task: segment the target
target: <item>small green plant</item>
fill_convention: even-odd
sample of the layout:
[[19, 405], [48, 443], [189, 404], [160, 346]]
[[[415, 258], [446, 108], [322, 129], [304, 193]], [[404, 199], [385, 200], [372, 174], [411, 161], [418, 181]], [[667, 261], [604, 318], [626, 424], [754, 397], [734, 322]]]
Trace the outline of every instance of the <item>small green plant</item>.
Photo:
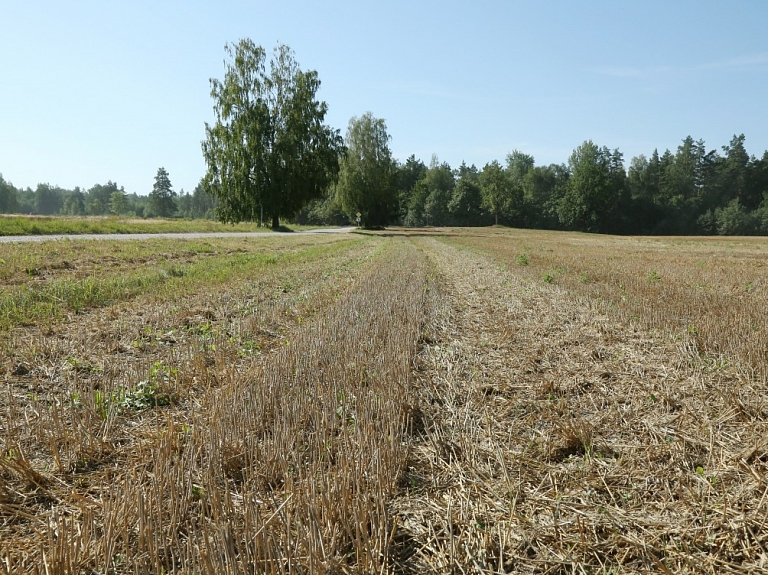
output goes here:
[[589, 275], [586, 271], [582, 271], [579, 275], [579, 279], [580, 283], [584, 284], [588, 284], [592, 281]]
[[170, 405], [172, 400], [171, 396], [163, 390], [163, 384], [168, 382], [170, 378], [178, 376], [178, 370], [169, 367], [158, 360], [150, 369], [150, 378], [142, 381], [131, 389], [120, 387], [115, 391], [107, 393], [98, 390], [94, 391], [94, 404], [97, 412], [103, 420], [107, 420], [111, 408], [118, 411], [126, 410], [139, 411], [151, 408]]
[[652, 270], [647, 276], [647, 281], [650, 283], [656, 283], [660, 281], [661, 280], [661, 276], [659, 274], [656, 270]]
[[261, 348], [254, 340], [241, 340], [239, 342], [238, 355], [241, 357], [249, 357], [260, 352]]
[[528, 255], [523, 253], [523, 254], [518, 255], [516, 259], [516, 263], [521, 266], [528, 266], [529, 264], [529, 257]]
[[192, 495], [195, 500], [203, 500], [206, 496], [206, 490], [201, 486], [196, 484], [192, 484]]
[[555, 279], [553, 275], [549, 273], [546, 273], [542, 275], [542, 279], [545, 283], [549, 283], [550, 284], [554, 283]]
[[174, 277], [182, 277], [186, 275], [186, 271], [183, 267], [175, 266], [170, 266], [166, 271], [169, 276]]
[[145, 380], [141, 382], [133, 389], [124, 393], [121, 403], [121, 407], [135, 411], [139, 411], [150, 408], [170, 405], [171, 399], [169, 395], [162, 392], [160, 388], [156, 383]]
[[95, 408], [101, 419], [105, 420], [108, 418], [110, 405], [112, 403], [111, 398], [112, 394], [107, 394], [97, 390], [94, 393], [94, 402]]
[[76, 357], [69, 357], [66, 361], [69, 366], [74, 370], [78, 372], [91, 373], [99, 372], [103, 369], [98, 366], [94, 366], [90, 361], [86, 360], [82, 360]]

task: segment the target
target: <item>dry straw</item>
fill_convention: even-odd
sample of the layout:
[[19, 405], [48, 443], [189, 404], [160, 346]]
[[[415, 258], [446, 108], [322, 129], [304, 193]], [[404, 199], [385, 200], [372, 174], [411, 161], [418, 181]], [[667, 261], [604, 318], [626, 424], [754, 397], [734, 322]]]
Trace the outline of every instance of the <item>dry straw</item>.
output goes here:
[[214, 288], [178, 281], [180, 291], [119, 301], [63, 321], [20, 328], [3, 337], [0, 449], [0, 573], [754, 573], [768, 570], [768, 468], [764, 260], [759, 243], [655, 240], [499, 230], [443, 231], [407, 238], [364, 238], [302, 258], [268, 259], [254, 276], [220, 276]]

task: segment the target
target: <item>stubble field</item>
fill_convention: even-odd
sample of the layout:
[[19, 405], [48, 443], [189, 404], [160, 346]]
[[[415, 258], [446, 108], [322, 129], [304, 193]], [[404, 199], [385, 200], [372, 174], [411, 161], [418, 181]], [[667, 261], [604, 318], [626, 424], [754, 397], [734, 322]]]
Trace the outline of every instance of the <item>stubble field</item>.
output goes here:
[[768, 242], [762, 239], [630, 238], [494, 229], [446, 229], [347, 235], [153, 242], [56, 242], [0, 248], [0, 573], [754, 573], [768, 570], [768, 324]]

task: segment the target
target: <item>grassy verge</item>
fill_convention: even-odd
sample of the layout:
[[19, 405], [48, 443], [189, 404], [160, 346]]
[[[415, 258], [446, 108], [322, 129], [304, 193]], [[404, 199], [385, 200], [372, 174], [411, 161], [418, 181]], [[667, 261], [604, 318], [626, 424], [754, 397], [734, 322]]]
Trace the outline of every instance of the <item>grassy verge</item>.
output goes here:
[[[84, 234], [170, 233], [206, 232], [270, 232], [272, 228], [260, 227], [254, 223], [226, 224], [211, 220], [195, 219], [143, 219], [112, 217], [37, 216], [1, 216], [0, 221], [0, 236], [32, 235]], [[297, 231], [317, 228], [317, 226], [307, 226], [292, 225], [282, 227], [280, 231]]]

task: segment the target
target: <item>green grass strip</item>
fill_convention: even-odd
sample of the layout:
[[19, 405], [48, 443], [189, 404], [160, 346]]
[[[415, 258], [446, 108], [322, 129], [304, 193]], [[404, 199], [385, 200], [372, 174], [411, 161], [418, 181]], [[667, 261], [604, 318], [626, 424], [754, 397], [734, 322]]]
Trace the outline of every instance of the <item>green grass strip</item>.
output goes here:
[[177, 298], [185, 292], [203, 284], [220, 284], [234, 279], [258, 274], [270, 267], [294, 265], [346, 251], [365, 240], [356, 238], [341, 240], [328, 244], [303, 246], [296, 251], [275, 253], [264, 251], [237, 254], [215, 257], [184, 265], [167, 265], [163, 267], [156, 267], [129, 274], [118, 274], [72, 279], [64, 279], [33, 287], [23, 285], [0, 294], [0, 332], [17, 326], [33, 325], [41, 321], [55, 321], [68, 312], [78, 312], [87, 308], [102, 307], [145, 294], [152, 293], [160, 297]]
[[[271, 228], [261, 228], [254, 223], [226, 224], [211, 220], [195, 219], [151, 219], [145, 221], [114, 217], [105, 217], [89, 218], [44, 216], [34, 217], [14, 217], [0, 217], [0, 236], [50, 235], [65, 234], [118, 234], [141, 233], [232, 232], [270, 232]], [[317, 228], [319, 226], [292, 226], [280, 228], [284, 231], [297, 231]]]

